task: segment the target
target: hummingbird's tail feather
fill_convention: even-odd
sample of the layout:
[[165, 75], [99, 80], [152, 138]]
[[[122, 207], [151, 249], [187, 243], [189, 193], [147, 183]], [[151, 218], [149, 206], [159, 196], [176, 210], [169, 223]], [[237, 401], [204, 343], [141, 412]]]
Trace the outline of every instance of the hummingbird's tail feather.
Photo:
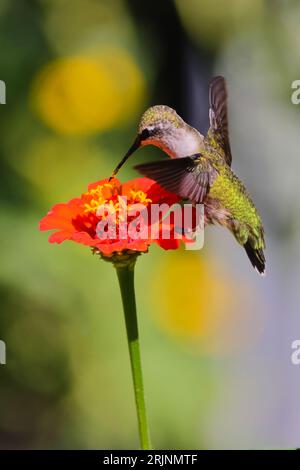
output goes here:
[[134, 168], [139, 171], [142, 175], [152, 179], [165, 189], [176, 194], [184, 199], [189, 199], [193, 202], [197, 203], [201, 203], [209, 189], [212, 175], [210, 169], [205, 162], [201, 164], [201, 154], [196, 154], [192, 156], [174, 159], [163, 160], [137, 165]]
[[255, 249], [251, 243], [251, 242], [248, 238], [248, 241], [243, 245], [250, 261], [253, 266], [261, 275], [265, 275], [265, 258], [264, 253], [262, 249]]

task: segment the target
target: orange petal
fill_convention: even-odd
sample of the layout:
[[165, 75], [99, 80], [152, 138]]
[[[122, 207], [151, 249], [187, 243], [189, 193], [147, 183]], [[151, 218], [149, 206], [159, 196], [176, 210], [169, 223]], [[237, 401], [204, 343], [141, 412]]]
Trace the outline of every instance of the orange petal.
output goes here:
[[50, 235], [49, 239], [48, 239], [50, 243], [57, 243], [59, 244], [66, 240], [70, 240], [72, 235], [67, 231], [60, 231]]

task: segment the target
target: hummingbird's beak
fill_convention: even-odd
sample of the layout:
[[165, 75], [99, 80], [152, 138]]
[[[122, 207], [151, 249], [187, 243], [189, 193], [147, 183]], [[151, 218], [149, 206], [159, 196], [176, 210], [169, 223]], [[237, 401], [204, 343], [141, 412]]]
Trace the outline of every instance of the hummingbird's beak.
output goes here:
[[125, 155], [116, 167], [113, 172], [109, 179], [109, 181], [116, 176], [116, 175], [120, 169], [127, 160], [141, 145], [141, 138], [139, 134]]

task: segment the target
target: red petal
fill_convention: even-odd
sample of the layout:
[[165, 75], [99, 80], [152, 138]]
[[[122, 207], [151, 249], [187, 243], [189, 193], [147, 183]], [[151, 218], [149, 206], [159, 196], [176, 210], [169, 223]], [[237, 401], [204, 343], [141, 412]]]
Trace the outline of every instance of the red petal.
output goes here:
[[95, 240], [86, 232], [80, 231], [82, 232], [74, 232], [71, 237], [72, 240], [78, 243], [83, 244], [87, 246], [96, 246], [97, 242], [97, 240]]
[[180, 240], [176, 239], [168, 239], [170, 240], [158, 239], [160, 240], [156, 240], [156, 242], [159, 246], [165, 250], [174, 250], [179, 248], [180, 244]]
[[72, 219], [81, 213], [81, 199], [77, 198], [70, 201], [66, 204], [62, 203], [54, 206], [52, 208], [44, 218], [40, 221], [39, 225], [39, 229], [42, 231], [56, 229], [67, 229], [72, 228]]
[[71, 238], [72, 234], [71, 236], [70, 232], [66, 231], [59, 231], [61, 232], [57, 232], [50, 235], [49, 239], [48, 239], [50, 243], [57, 243], [59, 244], [66, 240], [72, 239]]
[[147, 196], [151, 199], [153, 203], [166, 203], [170, 205], [171, 205], [179, 201], [180, 199], [177, 195], [169, 192], [164, 189], [156, 183], [149, 188], [149, 190]]
[[131, 180], [127, 182], [122, 185], [122, 195], [127, 196], [129, 196], [131, 190], [139, 191], [140, 190], [144, 192], [147, 194], [152, 185], [156, 183], [152, 180], [148, 178], [136, 178], [138, 179]]

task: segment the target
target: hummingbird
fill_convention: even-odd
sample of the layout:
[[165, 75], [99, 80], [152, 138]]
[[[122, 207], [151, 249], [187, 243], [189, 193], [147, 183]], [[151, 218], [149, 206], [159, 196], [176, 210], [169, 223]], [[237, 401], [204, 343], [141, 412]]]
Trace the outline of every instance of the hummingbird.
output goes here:
[[164, 151], [171, 158], [138, 165], [134, 166], [141, 174], [154, 180], [165, 189], [176, 194], [183, 199], [187, 199], [196, 204], [202, 203], [204, 207], [204, 224], [212, 224], [217, 223], [229, 229], [239, 244], [244, 248], [253, 267], [261, 274], [265, 274], [265, 248], [264, 231], [261, 218], [249, 194], [244, 185], [231, 169], [232, 157], [228, 126], [228, 113], [226, 81], [221, 75], [212, 79], [209, 86], [209, 115], [210, 127], [205, 137], [199, 131], [188, 124], [177, 114], [175, 110], [165, 105], [155, 105], [146, 110], [142, 116], [138, 128], [138, 135], [126, 154], [117, 166], [112, 174], [111, 178], [115, 176], [124, 163], [137, 149], [146, 145], [153, 145]]

